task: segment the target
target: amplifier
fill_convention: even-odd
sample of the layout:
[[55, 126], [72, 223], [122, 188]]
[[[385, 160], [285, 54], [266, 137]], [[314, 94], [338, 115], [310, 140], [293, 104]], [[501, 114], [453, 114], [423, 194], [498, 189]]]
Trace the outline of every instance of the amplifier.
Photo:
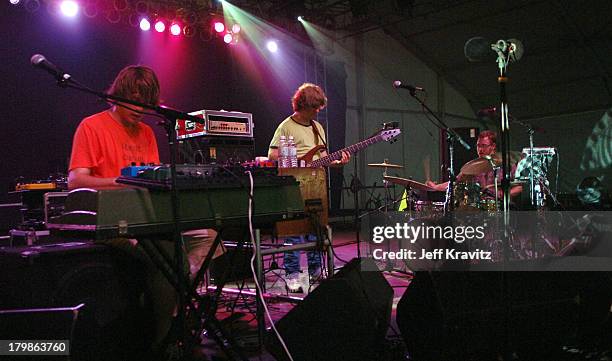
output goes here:
[[252, 161], [255, 157], [254, 142], [253, 138], [223, 137], [202, 137], [191, 139], [179, 140], [178, 163], [210, 164], [209, 163], [227, 164], [242, 163]]
[[188, 114], [203, 118], [203, 123], [197, 123], [185, 120], [177, 120], [177, 139], [184, 139], [208, 135], [217, 136], [244, 137], [249, 138], [253, 137], [253, 126], [252, 114], [248, 113], [224, 111], [206, 110], [199, 110]]

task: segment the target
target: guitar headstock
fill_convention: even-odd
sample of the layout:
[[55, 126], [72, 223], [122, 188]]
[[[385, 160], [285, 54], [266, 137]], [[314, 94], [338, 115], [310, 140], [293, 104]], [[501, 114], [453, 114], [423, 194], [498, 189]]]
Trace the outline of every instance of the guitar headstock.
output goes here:
[[401, 134], [401, 129], [398, 128], [399, 123], [397, 122], [390, 122], [388, 123], [383, 123], [383, 129], [380, 130], [378, 135], [385, 141], [392, 143], [396, 141], [397, 141], [396, 137]]

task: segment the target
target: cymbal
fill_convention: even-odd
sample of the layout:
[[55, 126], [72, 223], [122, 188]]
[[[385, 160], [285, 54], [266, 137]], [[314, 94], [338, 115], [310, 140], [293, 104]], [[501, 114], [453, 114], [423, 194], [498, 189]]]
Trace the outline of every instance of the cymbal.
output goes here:
[[[498, 152], [488, 156], [480, 157], [475, 159], [468, 162], [461, 168], [460, 173], [466, 175], [478, 175], [484, 173], [490, 172], [496, 167], [501, 166], [502, 162], [502, 154]], [[517, 163], [521, 158], [521, 153], [519, 152], [512, 151], [509, 154], [510, 162], [511, 166]]]
[[489, 156], [481, 157], [472, 160], [464, 164], [460, 171], [460, 174], [469, 175], [477, 175], [488, 172], [493, 170], [493, 168], [498, 166], [498, 165], [493, 158]]
[[393, 168], [403, 168], [403, 166], [390, 163], [387, 163], [385, 159], [385, 162], [381, 163], [369, 163], [368, 166], [372, 167], [376, 167]]
[[414, 189], [426, 191], [436, 191], [435, 189], [428, 186], [422, 183], [412, 180], [404, 178], [389, 176], [384, 176], [384, 179], [392, 183], [400, 185]]

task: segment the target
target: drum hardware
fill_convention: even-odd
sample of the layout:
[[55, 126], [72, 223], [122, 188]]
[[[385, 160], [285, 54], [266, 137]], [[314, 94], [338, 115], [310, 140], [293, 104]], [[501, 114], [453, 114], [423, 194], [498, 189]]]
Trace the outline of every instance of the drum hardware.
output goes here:
[[[406, 181], [416, 183], [428, 188], [424, 184], [407, 179], [398, 177], [387, 176], [387, 168], [401, 169], [404, 166], [389, 163], [387, 158], [381, 163], [369, 163], [368, 166], [374, 167], [383, 168], [383, 174], [382, 172], [384, 191], [385, 196], [383, 205], [371, 211], [369, 211], [359, 216], [359, 218], [371, 215], [376, 212], [382, 212], [385, 221], [385, 225], [387, 225], [390, 218], [388, 211], [390, 206], [393, 206], [402, 201], [403, 195], [395, 200], [391, 195], [389, 188], [389, 184], [399, 184], [398, 182], [406, 183]], [[387, 260], [384, 264], [382, 271], [392, 271], [402, 273], [406, 273], [403, 269], [396, 269], [394, 260]], [[391, 252], [391, 242], [387, 241], [386, 251]], [[410, 188], [407, 187], [407, 193], [411, 193]]]
[[406, 188], [406, 196], [407, 208], [410, 220], [418, 218], [438, 216], [444, 214], [444, 197], [437, 198], [433, 195], [443, 193], [420, 182], [405, 178], [388, 176], [384, 176], [384, 179], [389, 182], [395, 184], [400, 185]]
[[[546, 206], [546, 199], [548, 195], [554, 204], [558, 203], [556, 197], [550, 189], [547, 175], [549, 166], [553, 159], [558, 154], [556, 148], [552, 147], [529, 147], [522, 149], [525, 156], [518, 164], [515, 174], [515, 178], [529, 183], [530, 187], [530, 198], [532, 206], [538, 210]], [[559, 182], [558, 181], [559, 157], [557, 156], [557, 171], [555, 183]]]

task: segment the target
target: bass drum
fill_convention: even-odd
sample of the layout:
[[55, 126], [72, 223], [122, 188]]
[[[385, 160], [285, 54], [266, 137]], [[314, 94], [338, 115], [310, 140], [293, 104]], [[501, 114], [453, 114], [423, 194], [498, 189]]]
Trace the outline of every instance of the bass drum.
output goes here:
[[464, 211], [469, 211], [471, 210], [476, 211], [480, 209], [481, 193], [481, 187], [477, 183], [457, 182], [453, 186], [454, 205], [454, 209]]
[[445, 203], [441, 202], [423, 201], [418, 200], [413, 202], [412, 212], [411, 216], [413, 219], [428, 218], [435, 218], [440, 217], [444, 215], [444, 207]]

